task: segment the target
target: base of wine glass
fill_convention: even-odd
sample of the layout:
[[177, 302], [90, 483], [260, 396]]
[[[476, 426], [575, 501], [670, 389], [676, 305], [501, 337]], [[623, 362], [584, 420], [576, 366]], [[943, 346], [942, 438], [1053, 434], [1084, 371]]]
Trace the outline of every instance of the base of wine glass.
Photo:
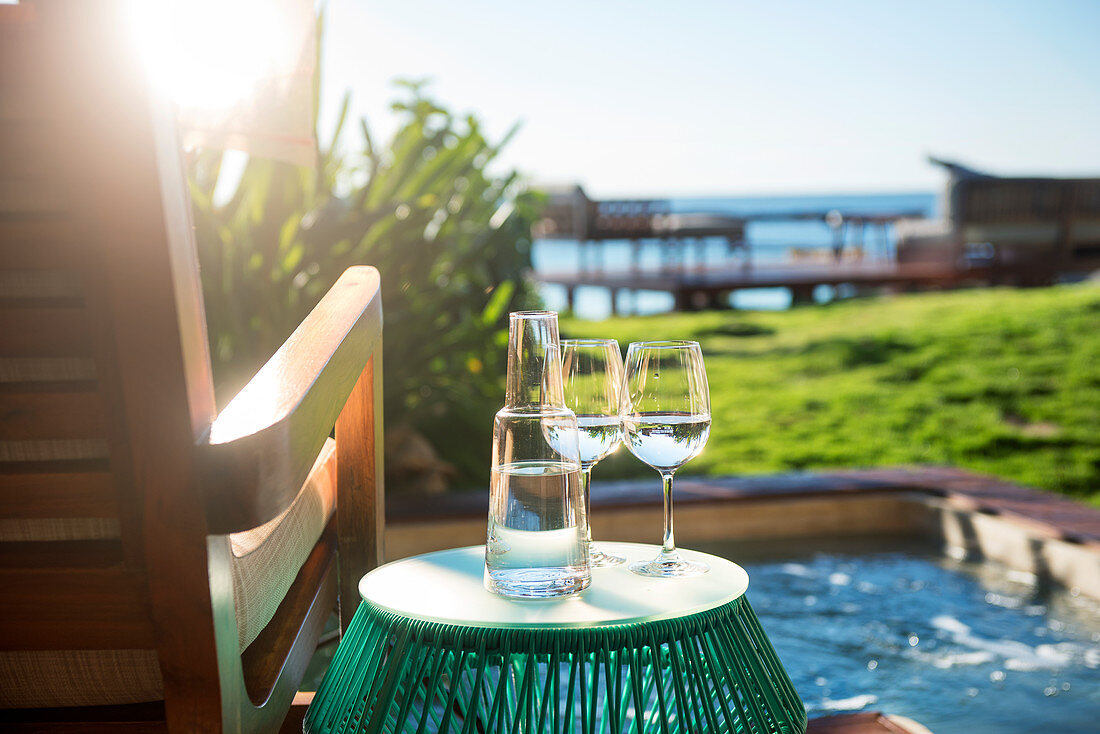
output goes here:
[[625, 558], [623, 557], [604, 552], [595, 545], [589, 545], [589, 565], [594, 568], [609, 567], [621, 565], [625, 563]]
[[676, 553], [667, 554], [663, 553], [656, 558], [647, 562], [637, 562], [630, 565], [629, 570], [636, 574], [649, 577], [664, 578], [688, 577], [699, 576], [710, 571], [708, 564], [702, 562], [685, 560]]

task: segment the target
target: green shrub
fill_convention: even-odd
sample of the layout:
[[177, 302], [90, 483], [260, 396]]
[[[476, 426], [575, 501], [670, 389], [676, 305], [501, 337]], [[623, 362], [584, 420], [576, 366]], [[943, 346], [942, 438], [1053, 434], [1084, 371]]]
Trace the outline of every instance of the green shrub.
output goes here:
[[392, 105], [402, 124], [384, 149], [375, 147], [365, 120], [361, 124], [361, 140], [355, 152], [343, 153], [339, 143], [347, 116], [347, 96], [335, 131], [321, 147], [316, 171], [256, 158], [250, 158], [232, 195], [219, 204], [213, 200], [223, 164], [220, 153], [202, 152], [191, 160], [190, 175], [212, 353], [220, 400], [232, 395], [278, 347], [347, 266], [372, 264], [381, 271], [384, 318], [384, 405], [387, 425], [414, 425], [459, 471], [460, 481], [473, 481], [487, 469], [492, 416], [501, 403], [508, 311], [535, 305], [535, 294], [524, 273], [530, 268], [531, 226], [538, 214], [537, 196], [522, 190], [515, 171], [496, 175], [487, 170], [511, 134], [494, 144], [486, 139], [476, 116], [455, 117], [426, 94], [422, 83], [401, 82], [401, 98]]

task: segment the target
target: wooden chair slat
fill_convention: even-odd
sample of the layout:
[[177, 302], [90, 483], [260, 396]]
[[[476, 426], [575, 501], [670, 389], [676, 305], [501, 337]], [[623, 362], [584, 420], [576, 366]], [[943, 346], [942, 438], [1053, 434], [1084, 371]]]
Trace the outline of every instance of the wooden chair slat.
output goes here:
[[5, 336], [0, 342], [0, 357], [67, 357], [88, 356], [91, 352], [91, 335], [86, 313], [82, 308], [0, 308], [0, 332]]
[[3, 259], [4, 269], [21, 270], [47, 268], [53, 269], [73, 267], [79, 240], [75, 235], [72, 220], [66, 216], [0, 219], [0, 255]]
[[58, 180], [58, 171], [49, 163], [54, 159], [49, 154], [52, 143], [52, 126], [40, 119], [25, 117], [14, 119], [10, 118], [0, 118], [0, 176], [7, 179]]
[[118, 706], [75, 707], [48, 709], [22, 709], [0, 710], [0, 724], [5, 732], [16, 732], [20, 734], [45, 734], [77, 732], [81, 734], [161, 734], [167, 731], [163, 701]]
[[0, 462], [0, 518], [63, 518], [72, 517], [105, 518], [118, 517], [118, 505], [113, 476], [109, 471], [107, 460], [88, 460], [43, 462]]
[[156, 644], [149, 612], [148, 589], [141, 576], [120, 566], [104, 568], [38, 568], [0, 569], [0, 588], [4, 589], [4, 624], [0, 625], [0, 650], [141, 649], [155, 648]]
[[25, 383], [0, 386], [0, 440], [70, 439], [93, 438], [103, 436], [106, 421], [104, 402], [94, 383], [77, 382], [73, 383]]
[[56, 569], [63, 570], [112, 568], [121, 564], [123, 559], [121, 544], [118, 540], [93, 540], [91, 541], [33, 541], [0, 543], [0, 569]]

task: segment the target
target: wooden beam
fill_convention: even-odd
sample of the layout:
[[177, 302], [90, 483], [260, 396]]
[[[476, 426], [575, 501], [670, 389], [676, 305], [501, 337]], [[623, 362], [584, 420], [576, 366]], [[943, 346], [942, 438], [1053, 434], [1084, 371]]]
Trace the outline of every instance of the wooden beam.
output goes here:
[[339, 590], [341, 631], [346, 630], [359, 603], [358, 582], [365, 573], [384, 562], [384, 530], [385, 518], [384, 493], [382, 398], [382, 377], [379, 357], [381, 349], [379, 344], [378, 353], [369, 360], [337, 421], [336, 429], [338, 480], [337, 513], [339, 541]]

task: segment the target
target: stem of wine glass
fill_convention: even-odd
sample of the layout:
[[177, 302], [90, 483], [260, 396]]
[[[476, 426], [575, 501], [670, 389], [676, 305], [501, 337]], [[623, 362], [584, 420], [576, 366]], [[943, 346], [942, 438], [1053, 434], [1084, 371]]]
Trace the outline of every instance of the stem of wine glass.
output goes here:
[[585, 467], [582, 465], [581, 475], [583, 496], [585, 515], [585, 521], [586, 543], [591, 547], [592, 540], [592, 536], [590, 520], [590, 484], [592, 465]]
[[673, 472], [661, 472], [663, 486], [664, 506], [664, 534], [661, 555], [663, 561], [671, 561], [678, 560], [679, 556], [675, 547], [673, 523], [672, 504]]

